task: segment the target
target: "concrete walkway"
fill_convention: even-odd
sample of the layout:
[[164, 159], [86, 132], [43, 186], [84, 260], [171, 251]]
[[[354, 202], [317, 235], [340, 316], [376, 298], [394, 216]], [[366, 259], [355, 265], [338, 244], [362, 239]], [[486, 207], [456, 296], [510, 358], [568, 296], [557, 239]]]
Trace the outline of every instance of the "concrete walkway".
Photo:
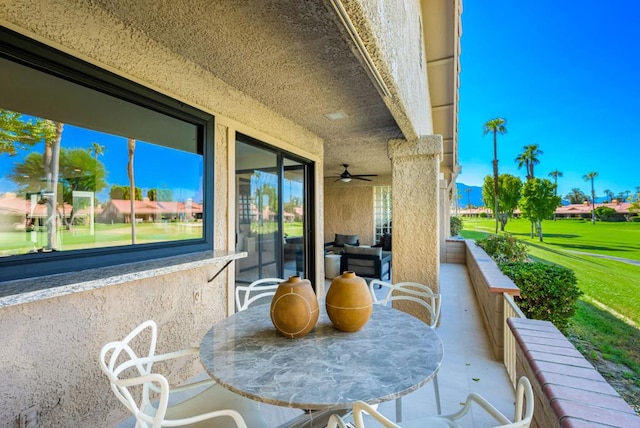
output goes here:
[[634, 265], [640, 266], [640, 261], [624, 258], [619, 257], [600, 254], [586, 252], [570, 250], [562, 250], [568, 253], [583, 255], [613, 260]]

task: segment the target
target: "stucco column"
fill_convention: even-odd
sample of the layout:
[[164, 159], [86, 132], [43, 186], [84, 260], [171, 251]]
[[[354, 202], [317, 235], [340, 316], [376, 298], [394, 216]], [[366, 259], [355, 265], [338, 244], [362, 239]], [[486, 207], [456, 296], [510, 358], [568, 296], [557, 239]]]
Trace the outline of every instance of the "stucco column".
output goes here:
[[440, 237], [439, 224], [439, 172], [443, 146], [442, 135], [428, 135], [412, 141], [402, 140], [389, 140], [388, 151], [392, 164], [393, 229], [392, 278], [394, 283], [405, 281], [416, 281], [432, 287], [435, 291], [439, 289], [439, 241]]

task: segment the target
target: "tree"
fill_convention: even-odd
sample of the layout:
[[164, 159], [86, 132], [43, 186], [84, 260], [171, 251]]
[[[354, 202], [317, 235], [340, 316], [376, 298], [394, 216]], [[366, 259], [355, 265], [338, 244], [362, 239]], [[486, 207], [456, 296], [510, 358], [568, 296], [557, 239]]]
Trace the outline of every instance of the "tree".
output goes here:
[[[130, 186], [113, 185], [110, 190], [109, 196], [111, 200], [131, 200], [131, 190]], [[142, 189], [136, 186], [135, 189], [134, 200], [143, 201], [142, 194]]]
[[38, 119], [28, 120], [20, 113], [8, 110], [0, 109], [0, 154], [6, 153], [10, 156], [16, 156], [19, 149], [27, 149], [36, 144], [42, 140], [41, 130], [43, 119]]
[[[548, 176], [553, 177], [554, 183], [555, 187], [556, 186], [555, 194], [557, 197], [557, 181], [558, 177], [563, 177], [563, 173], [561, 171], [557, 170], [552, 170], [548, 175]], [[554, 212], [553, 219], [556, 220], [556, 215], [554, 210]]]
[[[134, 178], [134, 156], [136, 143], [136, 139], [132, 139], [128, 138], [128, 174], [130, 185], [130, 194], [136, 195], [135, 181]], [[135, 203], [134, 198], [130, 198], [130, 214], [131, 228], [132, 244], [136, 244], [136, 230]]]
[[[470, 194], [472, 190], [470, 187], [467, 187], [465, 190], [467, 194], [467, 209], [469, 210], [471, 209], [470, 198]], [[469, 213], [470, 215], [470, 212]]]
[[[513, 213], [517, 206], [522, 186], [522, 182], [519, 178], [509, 174], [500, 174], [498, 181], [499, 194], [498, 207], [498, 213], [497, 217], [500, 219], [501, 231], [504, 231], [508, 219]], [[490, 206], [496, 206], [493, 196], [492, 189], [495, 188], [492, 176], [485, 176], [482, 193], [485, 205]]]
[[[77, 211], [87, 206], [86, 201], [73, 201], [73, 191], [85, 191], [98, 192], [106, 186], [106, 170], [103, 164], [90, 156], [84, 149], [74, 148], [61, 148], [59, 159], [59, 175], [57, 188], [62, 191], [62, 201], [73, 206], [70, 219], [67, 224], [67, 228], [72, 224]], [[42, 153], [32, 152], [27, 155], [22, 163], [16, 164], [10, 176], [11, 180], [20, 186], [20, 192], [34, 193], [42, 191], [42, 182], [46, 180], [44, 157]], [[62, 219], [68, 218], [64, 212], [64, 203]]]
[[526, 179], [529, 180], [534, 178], [534, 166], [540, 163], [538, 156], [544, 153], [539, 149], [537, 144], [532, 145], [528, 145], [523, 147], [523, 152], [517, 156], [515, 160], [518, 164], [518, 168], [526, 167]]
[[538, 179], [534, 178], [526, 182], [522, 189], [522, 196], [519, 202], [519, 206], [523, 217], [528, 219], [535, 225], [539, 239], [542, 243], [543, 240], [542, 225], [543, 220], [551, 217], [560, 203], [560, 198], [555, 193], [555, 185], [547, 179]]
[[589, 197], [583, 192], [580, 189], [576, 188], [572, 188], [570, 193], [566, 195], [566, 199], [568, 200], [570, 204], [581, 204], [585, 201], [589, 199]]
[[87, 149], [90, 154], [95, 157], [96, 161], [97, 160], [99, 156], [103, 155], [106, 150], [107, 149], [103, 146], [95, 142], [92, 142], [92, 146]]
[[169, 202], [173, 200], [172, 189], [158, 189], [154, 188], [147, 191], [147, 196], [150, 201], [154, 201]]
[[611, 221], [615, 219], [616, 211], [615, 209], [609, 207], [603, 206], [601, 206], [595, 209], [595, 213], [598, 219], [602, 221]]
[[636, 186], [635, 189], [636, 187], [636, 201], [640, 201], [640, 186]]
[[594, 179], [598, 176], [598, 172], [593, 171], [588, 173], [583, 176], [583, 179], [588, 182], [591, 181], [592, 211], [592, 224], [595, 224], [595, 198]]
[[607, 198], [607, 200], [610, 204], [612, 201], [614, 193], [611, 190], [607, 189], [603, 192]]
[[493, 135], [493, 147], [494, 151], [493, 168], [494, 198], [493, 196], [494, 203], [493, 207], [496, 224], [495, 229], [495, 233], [498, 234], [498, 216], [499, 208], [498, 203], [499, 199], [498, 178], [498, 168], [497, 145], [497, 133], [504, 134], [507, 132], [506, 125], [506, 119], [498, 117], [488, 121], [483, 124], [483, 136], [492, 133]]

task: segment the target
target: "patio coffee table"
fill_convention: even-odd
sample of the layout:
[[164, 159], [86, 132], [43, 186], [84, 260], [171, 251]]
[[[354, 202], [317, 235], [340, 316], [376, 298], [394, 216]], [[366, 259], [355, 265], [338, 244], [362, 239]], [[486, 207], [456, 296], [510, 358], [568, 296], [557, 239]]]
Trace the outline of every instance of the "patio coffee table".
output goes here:
[[431, 380], [439, 369], [443, 358], [443, 345], [438, 335], [422, 321], [401, 311], [380, 305], [374, 305], [371, 318], [360, 331], [351, 333], [341, 332], [334, 328], [326, 313], [324, 302], [320, 302], [320, 315], [317, 325], [307, 336], [297, 339], [290, 339], [280, 335], [272, 325], [268, 304], [255, 306], [227, 317], [208, 331], [201, 342], [200, 351], [201, 361], [209, 375], [222, 386], [242, 396], [270, 404], [307, 410], [346, 409], [359, 400], [372, 404], [394, 399], [416, 390]]

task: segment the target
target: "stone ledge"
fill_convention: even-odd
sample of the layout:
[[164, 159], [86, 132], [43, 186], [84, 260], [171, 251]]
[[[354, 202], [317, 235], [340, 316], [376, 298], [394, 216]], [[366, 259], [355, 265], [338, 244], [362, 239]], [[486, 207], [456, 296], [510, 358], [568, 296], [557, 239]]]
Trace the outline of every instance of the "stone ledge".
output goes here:
[[[568, 339], [550, 322], [524, 319], [508, 318], [507, 323], [524, 355], [523, 365], [528, 365], [536, 378], [530, 380], [538, 384], [545, 397], [537, 397], [537, 401], [550, 408], [555, 415], [561, 427], [573, 428], [590, 427], [640, 427], [640, 418], [633, 410], [589, 362], [581, 356]], [[537, 426], [550, 426], [551, 421], [545, 420], [545, 409], [535, 409], [534, 416]]]
[[[178, 256], [174, 256], [139, 262], [127, 263], [105, 267], [10, 281], [0, 283], [2, 288], [0, 296], [0, 308], [23, 304], [60, 296], [121, 284], [128, 282], [211, 265], [228, 262], [241, 258], [247, 257], [247, 252], [240, 252], [220, 250], [191, 253]], [[42, 281], [46, 281], [48, 287], [42, 288]]]
[[467, 256], [467, 266], [469, 266], [471, 261], [474, 261], [480, 274], [490, 293], [502, 293], [504, 292], [513, 296], [520, 296], [520, 289], [514, 284], [512, 280], [502, 273], [494, 261], [488, 256], [486, 252], [471, 239], [465, 240], [468, 254], [472, 257]]

